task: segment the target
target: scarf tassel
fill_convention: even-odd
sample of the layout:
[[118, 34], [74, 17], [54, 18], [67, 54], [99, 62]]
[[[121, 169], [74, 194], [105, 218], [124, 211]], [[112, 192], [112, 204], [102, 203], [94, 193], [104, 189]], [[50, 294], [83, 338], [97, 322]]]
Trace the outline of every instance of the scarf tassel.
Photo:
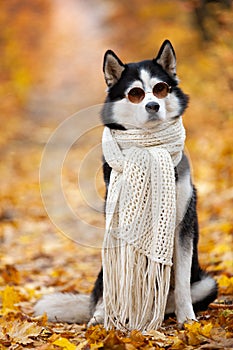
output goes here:
[[170, 282], [170, 276], [171, 266], [160, 263], [152, 260], [141, 253], [132, 245], [124, 242], [109, 235], [103, 250], [103, 264], [104, 268], [103, 272], [105, 311], [105, 328], [110, 329], [115, 328], [123, 331], [135, 329], [142, 331], [159, 328], [163, 322]]

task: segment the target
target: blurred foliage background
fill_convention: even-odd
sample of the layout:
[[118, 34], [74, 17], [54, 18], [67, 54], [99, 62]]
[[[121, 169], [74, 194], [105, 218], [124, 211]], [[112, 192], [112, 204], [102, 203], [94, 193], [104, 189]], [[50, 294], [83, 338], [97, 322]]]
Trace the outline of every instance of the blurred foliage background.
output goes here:
[[[103, 102], [105, 95], [105, 86], [102, 74], [102, 61], [105, 50], [111, 48], [120, 56], [123, 62], [135, 61], [155, 56], [163, 40], [170, 39], [177, 53], [178, 72], [183, 90], [190, 95], [190, 104], [183, 120], [187, 129], [187, 148], [192, 160], [195, 181], [199, 195], [199, 214], [201, 230], [200, 255], [202, 265], [222, 282], [221, 293], [230, 293], [230, 279], [232, 272], [232, 211], [233, 189], [232, 184], [233, 170], [232, 159], [233, 105], [232, 101], [233, 77], [232, 2], [212, 0], [147, 0], [141, 1], [105, 0], [12, 0], [0, 2], [0, 47], [1, 51], [0, 74], [1, 125], [0, 129], [1, 161], [0, 168], [1, 182], [0, 186], [1, 200], [0, 214], [1, 266], [0, 284], [3, 288], [7, 282], [23, 286], [26, 300], [31, 301], [36, 296], [29, 293], [29, 289], [43, 293], [53, 289], [90, 291], [100, 264], [100, 251], [76, 246], [64, 236], [60, 235], [47, 216], [40, 197], [39, 180], [39, 167], [43, 149], [53, 130], [70, 115], [84, 108]], [[102, 214], [91, 213], [78, 194], [76, 180], [76, 168], [89, 146], [101, 138], [101, 129], [73, 150], [68, 160], [66, 172], [65, 189], [76, 207], [82, 208], [83, 215], [92, 225], [103, 225]], [[17, 266], [20, 278], [9, 277], [9, 266]], [[101, 173], [97, 178], [100, 194], [104, 193]], [[92, 167], [86, 176], [92, 176]], [[81, 232], [83, 236], [89, 232]]]

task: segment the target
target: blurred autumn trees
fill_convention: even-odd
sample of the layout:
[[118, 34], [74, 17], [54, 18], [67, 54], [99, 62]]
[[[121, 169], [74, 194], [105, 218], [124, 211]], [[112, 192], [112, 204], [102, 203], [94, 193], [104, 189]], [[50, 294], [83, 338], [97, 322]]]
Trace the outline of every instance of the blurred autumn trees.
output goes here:
[[3, 99], [3, 103], [23, 105], [26, 101], [28, 91], [38, 76], [38, 70], [41, 69], [40, 63], [41, 57], [41, 49], [43, 45], [43, 39], [48, 29], [49, 15], [49, 1], [45, 0], [37, 0], [32, 2], [29, 0], [20, 1], [16, 0], [1, 2], [0, 7], [0, 19], [1, 27], [0, 38], [1, 60], [1, 96], [10, 96], [10, 100]]
[[[106, 15], [101, 18], [105, 33], [101, 31], [100, 35], [105, 35], [110, 46], [117, 47], [130, 58], [134, 59], [136, 51], [138, 58], [151, 54], [152, 49], [156, 50], [162, 40], [166, 37], [173, 39], [175, 46], [179, 48], [178, 55], [182, 57], [189, 54], [191, 47], [194, 53], [199, 49], [209, 50], [210, 56], [214, 50], [216, 55], [220, 56], [219, 50], [223, 50], [223, 54], [226, 61], [226, 82], [232, 84], [232, 74], [227, 65], [231, 65], [229, 49], [232, 50], [232, 23], [231, 19], [232, 11], [232, 4], [230, 0], [219, 1], [215, 0], [203, 0], [165, 1], [161, 3], [151, 0], [140, 1], [135, 0], [133, 6], [130, 1], [117, 1], [111, 0], [107, 6], [100, 0], [95, 2], [88, 0], [89, 5], [95, 4], [97, 11], [106, 11]], [[59, 5], [59, 1], [52, 2], [48, 0], [36, 0], [32, 2], [28, 0], [12, 0], [10, 1], [2, 1], [0, 5], [0, 15], [1, 31], [0, 35], [1, 63], [0, 79], [1, 83], [1, 96], [7, 97], [2, 100], [2, 108], [16, 104], [21, 105], [26, 104], [28, 91], [32, 85], [42, 77], [43, 63], [47, 60], [45, 47], [48, 34], [51, 29], [51, 19], [55, 10]], [[75, 0], [69, 0], [67, 6], [75, 2]], [[184, 43], [187, 49], [178, 47]], [[73, 45], [78, 45], [78, 39]], [[82, 15], [77, 13], [77, 17]], [[91, 43], [87, 41], [87, 46]]]
[[230, 11], [232, 6], [231, 0], [201, 0], [199, 1], [193, 1], [194, 9], [194, 14], [196, 18], [196, 24], [201, 33], [203, 40], [208, 41], [213, 40], [218, 34], [219, 29], [226, 24], [221, 14], [221, 10], [224, 9]]

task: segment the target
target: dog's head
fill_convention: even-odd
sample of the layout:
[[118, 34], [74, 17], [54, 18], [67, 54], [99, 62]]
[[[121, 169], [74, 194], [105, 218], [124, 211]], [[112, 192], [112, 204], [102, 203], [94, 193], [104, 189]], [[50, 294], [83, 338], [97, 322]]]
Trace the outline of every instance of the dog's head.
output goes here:
[[122, 62], [113, 51], [109, 50], [105, 53], [103, 69], [106, 82], [108, 89], [108, 95], [102, 113], [103, 122], [110, 127], [123, 129], [136, 128], [150, 128], [161, 122], [170, 120], [179, 117], [184, 111], [187, 106], [188, 100], [188, 96], [184, 94], [178, 86], [178, 80], [176, 74], [176, 58], [174, 50], [169, 40], [165, 40], [160, 49], [156, 58], [135, 63], [123, 64]]

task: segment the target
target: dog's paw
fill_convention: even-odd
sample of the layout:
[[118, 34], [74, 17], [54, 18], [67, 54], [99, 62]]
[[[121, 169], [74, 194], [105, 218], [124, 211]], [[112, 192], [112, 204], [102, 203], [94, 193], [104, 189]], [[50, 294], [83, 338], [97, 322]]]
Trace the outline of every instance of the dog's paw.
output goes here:
[[105, 312], [104, 311], [104, 304], [102, 298], [101, 298], [98, 303], [97, 302], [96, 308], [92, 317], [88, 323], [87, 327], [92, 326], [99, 324], [104, 324], [104, 316]]
[[196, 318], [194, 319], [188, 319], [182, 323], [178, 323], [177, 325], [178, 329], [182, 330], [183, 329], [185, 328], [185, 324], [189, 324], [195, 322], [199, 322]]
[[184, 325], [195, 321], [196, 322], [198, 322], [197, 319], [188, 319], [182, 323], [179, 323], [178, 321], [177, 328], [181, 330], [185, 328], [184, 326], [186, 326]]
[[94, 316], [90, 319], [90, 320], [87, 325], [88, 327], [97, 325], [98, 324], [104, 324], [104, 318], [102, 316], [98, 315]]
[[195, 314], [193, 310], [192, 303], [191, 305], [187, 304], [189, 305], [184, 305], [181, 307], [176, 309], [176, 313], [177, 321], [179, 328], [182, 328], [185, 322], [189, 322], [190, 320], [197, 321]]

